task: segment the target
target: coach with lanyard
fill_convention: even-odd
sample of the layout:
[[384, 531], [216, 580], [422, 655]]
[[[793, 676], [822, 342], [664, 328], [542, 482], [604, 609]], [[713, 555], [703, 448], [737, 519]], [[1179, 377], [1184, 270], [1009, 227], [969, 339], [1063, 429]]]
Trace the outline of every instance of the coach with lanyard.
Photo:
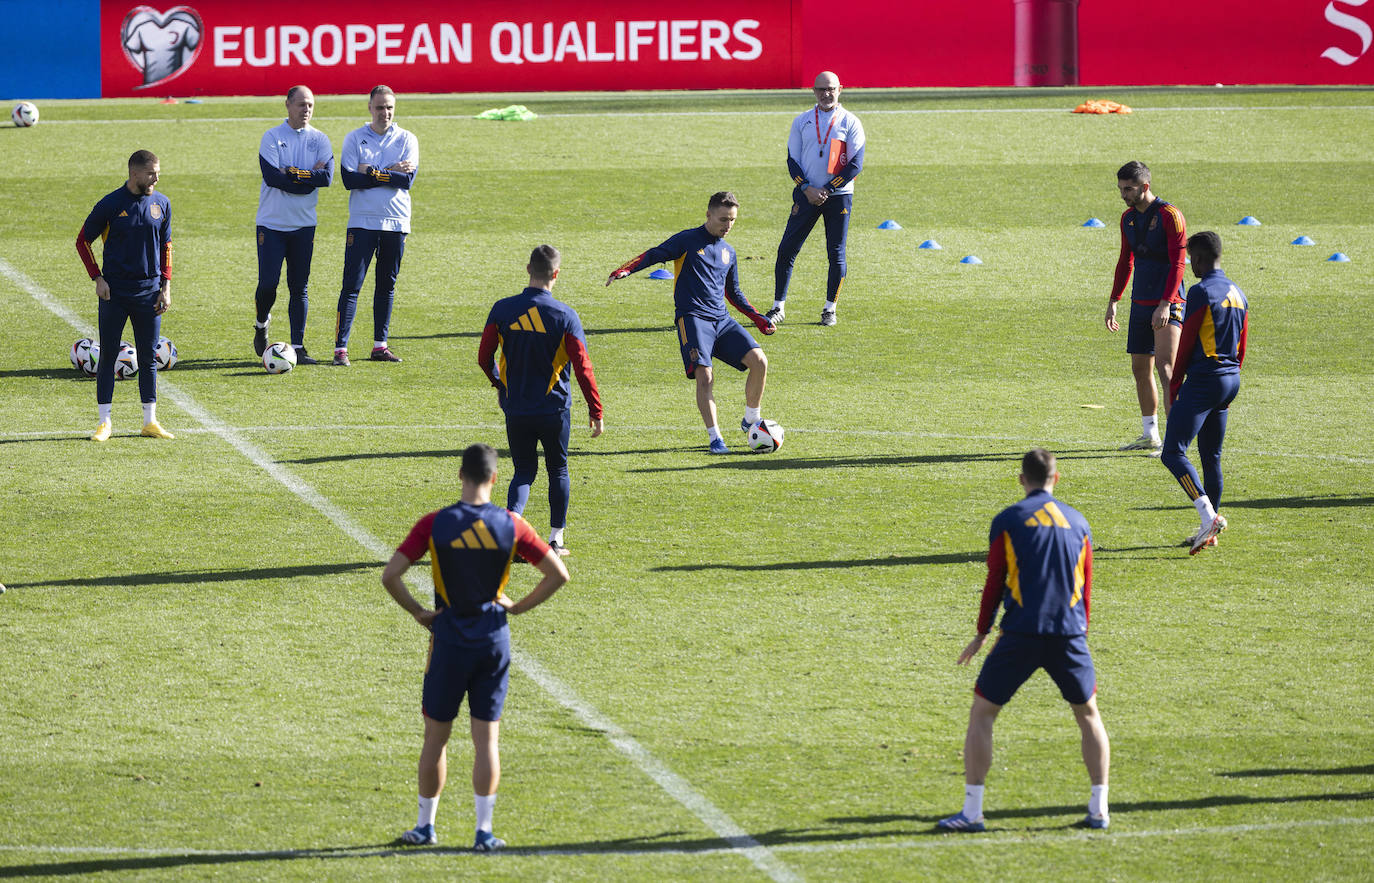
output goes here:
[[816, 106], [795, 118], [789, 135], [787, 166], [794, 185], [792, 211], [778, 248], [775, 270], [775, 292], [773, 308], [765, 315], [776, 325], [784, 320], [787, 291], [796, 257], [818, 219], [824, 218], [829, 266], [826, 297], [819, 324], [835, 326], [837, 299], [848, 269], [845, 256], [854, 180], [863, 167], [865, 132], [857, 117], [839, 105], [841, 87], [837, 74], [824, 70], [815, 79]]

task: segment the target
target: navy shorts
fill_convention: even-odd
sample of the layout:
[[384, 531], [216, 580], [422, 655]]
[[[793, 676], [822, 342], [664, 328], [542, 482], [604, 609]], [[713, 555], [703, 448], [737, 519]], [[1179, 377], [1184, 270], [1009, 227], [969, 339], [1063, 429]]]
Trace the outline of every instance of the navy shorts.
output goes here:
[[496, 721], [500, 719], [507, 690], [510, 658], [509, 632], [505, 632], [496, 641], [478, 646], [464, 646], [432, 639], [428, 664], [423, 681], [422, 708], [424, 715], [438, 722], [454, 721], [464, 696], [468, 698], [470, 716], [479, 720]]
[[1059, 688], [1064, 699], [1073, 704], [1083, 704], [1096, 692], [1096, 675], [1085, 636], [1042, 635], [1022, 633], [1002, 632], [995, 645], [985, 660], [975, 685], [975, 692], [995, 705], [1004, 706], [1038, 668], [1044, 668]]
[[746, 370], [743, 360], [749, 351], [759, 347], [753, 336], [734, 319], [728, 316], [721, 319], [711, 319], [687, 315], [677, 317], [677, 327], [682, 358], [687, 378], [694, 378], [696, 366], [710, 367], [713, 357], [741, 371]]
[[[1158, 305], [1141, 304], [1132, 302], [1127, 330], [1127, 352], [1133, 354], [1146, 354], [1153, 355], [1155, 350], [1155, 330], [1151, 325], [1151, 318]], [[1169, 315], [1170, 323], [1181, 328], [1184, 309], [1184, 303], [1175, 303], [1170, 306]]]

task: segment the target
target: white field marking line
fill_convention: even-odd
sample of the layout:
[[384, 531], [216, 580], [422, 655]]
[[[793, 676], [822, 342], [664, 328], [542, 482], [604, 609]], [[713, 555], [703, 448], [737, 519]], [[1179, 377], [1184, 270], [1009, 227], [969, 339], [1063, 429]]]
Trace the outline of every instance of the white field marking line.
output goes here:
[[[670, 111], [567, 113], [539, 113], [540, 118], [628, 118], [741, 116], [795, 117], [794, 110], [741, 110], [689, 111]], [[1374, 109], [1374, 105], [1299, 105], [1277, 106], [1198, 106], [1132, 107], [1135, 112], [1245, 112], [1327, 110], [1353, 111]], [[192, 118], [173, 117], [152, 119], [67, 119], [45, 120], [43, 125], [144, 125], [162, 123], [261, 123], [281, 120], [279, 115], [270, 117]], [[856, 110], [863, 116], [880, 115], [1017, 114], [1037, 113], [1052, 114], [1071, 113], [1068, 107], [1050, 108], [904, 108]], [[406, 114], [407, 120], [475, 120], [475, 116], [459, 114]]]
[[[788, 426], [788, 433], [875, 437], [942, 439], [946, 440], [1012, 442], [1019, 444], [1047, 442], [1059, 446], [1071, 445], [1090, 447], [1103, 445], [1102, 441], [1034, 438], [1006, 435], [982, 435], [921, 431], [813, 428]], [[504, 424], [489, 423], [449, 424], [397, 424], [261, 425], [235, 427], [241, 433], [275, 434], [298, 432], [376, 431], [381, 432], [473, 430], [481, 431], [504, 430]], [[1326, 461], [1356, 465], [1374, 465], [1374, 458], [1362, 458], [1345, 455], [1286, 451], [1258, 451], [1232, 447], [1227, 454], [1234, 455]], [[63, 438], [83, 435], [87, 430], [81, 426], [66, 430], [41, 430], [17, 432], [0, 432], [0, 440], [19, 440], [33, 438]], [[696, 427], [684, 425], [654, 425], [636, 424], [639, 429], [659, 432], [694, 431]], [[178, 435], [218, 434], [214, 428], [176, 428]], [[159, 384], [164, 383], [165, 373], [159, 372]], [[1110, 453], [1114, 448], [1109, 444], [1101, 451]]]
[[[798, 875], [684, 779], [673, 772], [630, 735], [584, 700], [525, 652], [513, 652], [514, 666], [586, 725], [601, 732], [642, 771], [730, 846], [730, 851], [741, 854], [776, 882], [801, 880]], [[170, 383], [161, 383], [162, 391], [172, 402], [333, 523], [340, 530], [381, 561], [391, 558], [393, 548], [380, 540], [343, 510], [247, 439], [240, 431], [215, 417], [189, 395]], [[0, 273], [82, 334], [92, 336], [86, 323], [1, 257]], [[414, 579], [432, 596], [434, 589], [430, 580], [417, 569]]]
[[[1132, 830], [1041, 832], [994, 831], [978, 835], [931, 835], [914, 839], [785, 844], [771, 847], [776, 852], [803, 853], [858, 852], [876, 850], [1019, 847], [1031, 843], [1078, 841], [1111, 842], [1115, 840], [1192, 836], [1218, 836], [1313, 828], [1374, 824], [1374, 817], [1341, 817], [1337, 818], [1182, 828]], [[471, 850], [459, 847], [424, 849], [393, 847], [360, 847], [351, 850], [293, 849], [245, 851], [143, 847], [101, 847], [0, 844], [0, 852], [69, 855], [176, 857], [181, 856], [240, 857], [246, 859], [271, 857], [328, 859], [403, 856], [417, 858], [473, 855]], [[735, 850], [716, 847], [691, 848], [647, 845], [643, 847], [516, 849], [503, 855], [504, 859], [606, 855], [629, 856], [708, 856], [733, 854]]]

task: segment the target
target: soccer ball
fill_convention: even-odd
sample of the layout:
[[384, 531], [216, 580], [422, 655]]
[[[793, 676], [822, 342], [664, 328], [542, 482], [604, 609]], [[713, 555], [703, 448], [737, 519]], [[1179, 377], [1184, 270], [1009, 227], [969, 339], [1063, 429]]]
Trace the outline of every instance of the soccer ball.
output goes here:
[[176, 347], [170, 339], [164, 336], [160, 336], [154, 348], [154, 362], [159, 371], [167, 370], [175, 366], [178, 360], [178, 352]]
[[262, 361], [264, 369], [270, 374], [279, 374], [289, 372], [297, 363], [297, 357], [292, 346], [284, 342], [276, 342], [268, 346], [263, 355]]
[[781, 447], [784, 439], [784, 430], [779, 424], [771, 420], [763, 420], [751, 426], [748, 432], [748, 445], [751, 450], [758, 453], [770, 453]]
[[35, 126], [39, 120], [39, 112], [36, 106], [30, 102], [22, 101], [15, 105], [11, 114], [11, 118], [15, 126], [21, 128]]
[[128, 342], [122, 341], [115, 365], [115, 380], [122, 380], [135, 376], [138, 371], [138, 363], [135, 347]]
[[81, 338], [72, 345], [69, 353], [71, 361], [74, 367], [88, 377], [95, 376], [99, 361], [99, 343], [88, 338]]

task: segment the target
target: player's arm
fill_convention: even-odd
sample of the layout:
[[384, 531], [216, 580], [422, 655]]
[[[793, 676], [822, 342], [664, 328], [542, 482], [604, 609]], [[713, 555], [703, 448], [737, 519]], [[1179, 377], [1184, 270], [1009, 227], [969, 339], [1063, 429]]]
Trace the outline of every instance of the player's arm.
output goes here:
[[1116, 317], [1118, 303], [1122, 298], [1131, 275], [1133, 264], [1133, 253], [1125, 232], [1125, 214], [1123, 214], [1120, 224], [1120, 247], [1105, 317], [1105, 325], [1109, 331], [1116, 332], [1120, 327]]
[[776, 328], [773, 322], [758, 312], [747, 299], [743, 292], [739, 282], [737, 260], [732, 260], [726, 274], [724, 289], [725, 296], [735, 308], [751, 320], [758, 330], [767, 335], [773, 334]]
[[259, 156], [260, 171], [264, 182], [267, 186], [297, 195], [309, 194], [313, 188], [309, 183], [310, 172], [285, 165], [272, 129], [263, 135], [260, 145]]
[[479, 345], [477, 358], [479, 366], [493, 387], [500, 389], [501, 385], [500, 378], [496, 375], [494, 358], [499, 340], [499, 330], [497, 325], [489, 319], [483, 331]]
[[100, 267], [89, 245], [108, 228], [108, 213], [102, 204], [97, 204], [79, 231], [75, 243], [77, 252], [89, 276], [95, 283], [97, 297], [101, 300], [109, 300], [110, 292], [108, 283], [104, 278]]
[[848, 128], [848, 142], [847, 146], [852, 152], [847, 159], [846, 164], [835, 173], [827, 184], [827, 189], [831, 192], [841, 189], [854, 180], [861, 171], [863, 166], [865, 149], [865, 138], [863, 130], [857, 119], [850, 116], [852, 123]]
[[1185, 271], [1186, 247], [1186, 224], [1181, 213], [1175, 206], [1166, 206], [1159, 213], [1166, 236], [1167, 251], [1170, 270], [1165, 283], [1162, 300], [1172, 303], [1183, 303], [1186, 297], [1181, 292]]
[[1007, 563], [1005, 551], [1005, 532], [1001, 532], [990, 540], [987, 561], [987, 575], [981, 597], [975, 637], [963, 650], [957, 660], [957, 664], [967, 664], [981, 649], [991, 629], [996, 612], [1003, 595], [1007, 571]]
[[1248, 308], [1246, 314], [1243, 320], [1237, 350], [1238, 368], [1243, 367], [1246, 351], [1248, 331]]
[[155, 313], [160, 314], [165, 313], [170, 309], [171, 299], [171, 287], [173, 251], [170, 233], [171, 219], [171, 209], [169, 204], [165, 207], [163, 219], [159, 228], [160, 244], [160, 288], [159, 295], [155, 304]]
[[581, 337], [572, 330], [564, 334], [564, 347], [589, 409], [589, 424], [592, 430], [592, 437], [598, 437], [603, 432], [603, 406], [589, 354]]
[[1092, 552], [1091, 535], [1084, 537], [1084, 583], [1082, 593], [1082, 599], [1084, 606], [1085, 628], [1090, 620], [1090, 613], [1092, 578]]
[[428, 548], [432, 524], [436, 513], [429, 513], [417, 522], [385, 567], [381, 579], [382, 584], [394, 600], [422, 626], [428, 629], [437, 615], [437, 611], [426, 608], [413, 597], [403, 581], [403, 576], [414, 562], [420, 560]]
[[410, 190], [417, 171], [403, 171], [398, 168], [399, 164], [385, 169], [369, 168], [367, 174], [375, 180], [377, 186], [384, 186], [402, 190]]
[[527, 612], [542, 603], [550, 597], [570, 579], [568, 572], [560, 556], [541, 540], [532, 527], [521, 517], [512, 513], [516, 529], [516, 550], [525, 560], [533, 564], [541, 572], [541, 579], [532, 590], [516, 603], [503, 596], [499, 601], [509, 613], [517, 615]]
[[366, 189], [379, 186], [377, 180], [368, 173], [358, 171], [360, 156], [356, 140], [351, 132], [345, 139], [340, 159], [340, 177], [347, 190]]
[[1183, 326], [1173, 367], [1168, 395], [1171, 407], [1185, 378], [1187, 367], [1191, 359], [1203, 321], [1210, 308], [1206, 293], [1201, 285], [1196, 285], [1189, 291], [1189, 306], [1186, 311]]
[[649, 249], [623, 264], [611, 273], [606, 283], [607, 287], [613, 282], [626, 277], [649, 265], [675, 260], [683, 254], [683, 249], [673, 247], [677, 234], [660, 245]]

